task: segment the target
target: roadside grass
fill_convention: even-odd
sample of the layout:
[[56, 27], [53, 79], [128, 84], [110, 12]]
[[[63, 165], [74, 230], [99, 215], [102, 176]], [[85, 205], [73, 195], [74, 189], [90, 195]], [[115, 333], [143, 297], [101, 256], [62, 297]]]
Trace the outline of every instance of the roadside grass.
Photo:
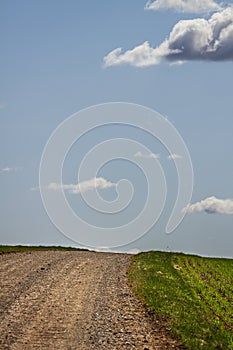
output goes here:
[[174, 337], [180, 340], [185, 347], [192, 350], [204, 349], [209, 350], [226, 349], [233, 349], [233, 260], [229, 259], [225, 259], [205, 258], [177, 253], [156, 252], [140, 253], [132, 258], [128, 275], [130, 283], [133, 289], [149, 310], [155, 314], [157, 318], [166, 319]]
[[18, 245], [14, 246], [8, 245], [0, 245], [0, 254], [8, 253], [21, 252], [40, 251], [56, 250], [63, 251], [89, 251], [86, 249], [76, 248], [72, 247], [54, 246], [28, 246]]

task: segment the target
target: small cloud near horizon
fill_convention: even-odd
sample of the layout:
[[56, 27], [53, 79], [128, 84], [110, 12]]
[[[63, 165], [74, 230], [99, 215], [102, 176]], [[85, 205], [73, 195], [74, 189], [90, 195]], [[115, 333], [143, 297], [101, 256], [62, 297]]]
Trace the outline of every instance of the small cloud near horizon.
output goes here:
[[135, 255], [141, 253], [141, 250], [137, 248], [133, 248], [131, 249], [126, 251], [127, 254], [130, 254]]

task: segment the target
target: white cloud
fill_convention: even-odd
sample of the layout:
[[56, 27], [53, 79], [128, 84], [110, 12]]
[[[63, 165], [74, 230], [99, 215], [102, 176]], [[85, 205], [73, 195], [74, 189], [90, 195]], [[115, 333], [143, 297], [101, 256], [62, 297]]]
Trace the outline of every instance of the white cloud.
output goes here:
[[[69, 193], [76, 194], [83, 192], [85, 192], [96, 189], [96, 188], [103, 189], [114, 187], [117, 185], [111, 182], [110, 182], [105, 179], [100, 177], [101, 178], [93, 178], [89, 180], [81, 182], [77, 184], [65, 184], [51, 183], [46, 187], [50, 190], [58, 191], [63, 189], [64, 190], [68, 190]], [[34, 190], [34, 189], [35, 188], [31, 189]]]
[[39, 190], [39, 186], [35, 187], [31, 187], [30, 190], [31, 191], [38, 191]]
[[199, 212], [205, 211], [204, 212], [211, 214], [224, 214], [233, 215], [233, 199], [219, 199], [213, 196], [212, 196], [194, 204], [190, 204], [182, 210], [188, 213]]
[[206, 13], [214, 11], [218, 11], [222, 8], [219, 4], [212, 0], [157, 0], [153, 1], [148, 1], [145, 7], [145, 9], [154, 10], [164, 10], [169, 9], [173, 10], [177, 12], [190, 13]]
[[106, 246], [96, 246], [94, 250], [98, 252], [112, 252], [111, 248]]
[[153, 159], [159, 159], [160, 157], [160, 155], [159, 154], [149, 153], [143, 153], [140, 151], [138, 151], [138, 152], [134, 154], [134, 157], [140, 158]]
[[180, 159], [183, 157], [177, 154], [173, 153], [174, 154], [170, 154], [167, 158], [170, 160]]
[[138, 67], [144, 67], [153, 65], [157, 65], [163, 62], [176, 63], [182, 63], [186, 61], [198, 60], [209, 61], [233, 61], [233, 6], [230, 6], [225, 9], [212, 15], [209, 19], [200, 18], [189, 20], [181, 20], [174, 26], [168, 38], [163, 41], [160, 45], [154, 48], [147, 41], [136, 47], [123, 53], [121, 48], [117, 48], [104, 57], [104, 61], [105, 67], [124, 64], [129, 64]]
[[136, 255], [137, 254], [141, 253], [141, 250], [137, 248], [132, 248], [134, 249], [131, 249], [125, 252], [128, 254]]
[[8, 167], [8, 166], [3, 168], [2, 167], [1, 172], [6, 173], [14, 171], [14, 169], [10, 167]]
[[154, 65], [159, 64], [161, 59], [160, 58], [155, 52], [156, 49], [151, 48], [148, 41], [147, 43], [147, 41], [142, 44], [138, 46], [131, 50], [129, 50], [124, 53], [122, 53], [122, 48], [118, 48], [112, 51], [106, 56], [104, 57], [104, 61], [105, 67], [124, 64], [129, 64], [133, 66], [140, 67]]
[[17, 171], [22, 169], [23, 168], [15, 167], [11, 167], [7, 166], [3, 168], [0, 170], [1, 173], [6, 173], [17, 172]]

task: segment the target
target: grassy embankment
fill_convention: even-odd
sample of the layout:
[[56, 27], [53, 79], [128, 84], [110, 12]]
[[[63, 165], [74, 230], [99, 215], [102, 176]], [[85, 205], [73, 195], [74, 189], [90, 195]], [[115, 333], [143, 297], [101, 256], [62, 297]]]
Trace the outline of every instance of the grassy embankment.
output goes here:
[[0, 245], [0, 254], [15, 252], [20, 252], [39, 251], [55, 250], [64, 251], [85, 251], [88, 249], [83, 249], [70, 247], [54, 246], [26, 246], [20, 245], [12, 246], [4, 245]]
[[202, 349], [210, 350], [215, 349], [233, 349], [233, 260], [228, 259], [210, 258], [205, 258], [175, 253], [155, 252], [142, 253], [133, 257], [129, 273], [129, 280], [134, 290], [150, 311], [151, 311], [159, 318], [166, 318], [170, 329], [176, 338], [180, 340], [189, 349], [197, 350]]

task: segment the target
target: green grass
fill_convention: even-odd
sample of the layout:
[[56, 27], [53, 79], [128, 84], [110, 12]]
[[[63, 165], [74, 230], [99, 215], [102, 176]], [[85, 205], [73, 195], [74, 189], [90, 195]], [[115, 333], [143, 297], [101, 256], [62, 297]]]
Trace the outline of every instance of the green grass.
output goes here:
[[133, 257], [129, 271], [129, 280], [134, 290], [150, 311], [154, 312], [158, 317], [165, 318], [169, 324], [172, 334], [178, 339], [189, 349], [197, 350], [198, 349], [214, 350], [221, 349], [233, 349], [233, 260], [227, 259], [221, 259], [205, 258], [175, 253], [155, 252], [149, 252], [147, 253], [142, 253]]
[[20, 252], [39, 251], [55, 250], [64, 251], [85, 251], [88, 249], [83, 249], [70, 247], [54, 246], [26, 246], [20, 245], [12, 246], [4, 245], [0, 245], [0, 254], [9, 253]]

